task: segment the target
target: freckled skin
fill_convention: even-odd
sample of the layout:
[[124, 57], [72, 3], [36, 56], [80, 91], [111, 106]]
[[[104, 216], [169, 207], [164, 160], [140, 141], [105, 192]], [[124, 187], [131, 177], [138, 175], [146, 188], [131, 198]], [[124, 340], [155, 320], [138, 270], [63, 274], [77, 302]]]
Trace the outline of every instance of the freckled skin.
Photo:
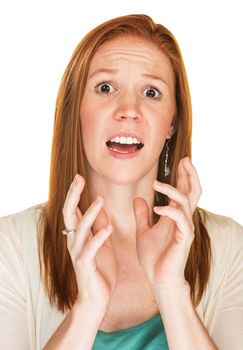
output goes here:
[[[159, 156], [163, 147], [165, 140], [173, 134], [172, 120], [175, 112], [174, 81], [173, 69], [167, 56], [151, 43], [144, 40], [132, 37], [121, 37], [103, 44], [97, 51], [91, 63], [83, 99], [81, 105], [80, 114], [85, 153], [88, 161], [88, 172], [94, 181], [96, 176], [118, 184], [134, 183], [149, 173], [155, 178], [157, 171]], [[109, 136], [118, 131], [129, 131], [138, 133], [143, 139], [145, 144], [139, 155], [132, 159], [122, 160], [111, 157], [107, 151], [106, 142]], [[108, 93], [102, 92], [100, 83], [108, 84]], [[150, 97], [147, 92], [152, 90], [156, 97]]]

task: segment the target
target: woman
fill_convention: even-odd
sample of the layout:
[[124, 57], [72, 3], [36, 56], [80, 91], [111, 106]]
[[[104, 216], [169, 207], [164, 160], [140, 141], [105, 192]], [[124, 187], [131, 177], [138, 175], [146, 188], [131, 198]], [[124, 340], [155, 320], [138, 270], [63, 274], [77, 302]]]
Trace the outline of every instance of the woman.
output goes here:
[[224, 349], [239, 350], [243, 341], [243, 228], [231, 219], [200, 210], [197, 206], [201, 191], [198, 175], [190, 160], [191, 150], [191, 104], [186, 74], [179, 48], [173, 36], [166, 28], [144, 15], [131, 15], [114, 19], [102, 24], [87, 34], [77, 47], [63, 76], [57, 100], [52, 151], [49, 198], [47, 202], [1, 220], [1, 344], [4, 349], [187, 349]]

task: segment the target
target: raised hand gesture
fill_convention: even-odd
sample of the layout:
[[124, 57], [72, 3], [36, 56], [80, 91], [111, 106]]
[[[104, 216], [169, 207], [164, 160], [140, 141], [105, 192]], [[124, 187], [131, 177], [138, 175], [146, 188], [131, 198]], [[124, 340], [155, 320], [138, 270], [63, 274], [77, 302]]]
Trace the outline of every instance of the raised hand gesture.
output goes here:
[[180, 161], [178, 168], [178, 179], [176, 188], [169, 185], [155, 181], [154, 186], [155, 190], [168, 196], [170, 201], [168, 206], [154, 207], [153, 209], [160, 217], [157, 223], [152, 226], [149, 223], [149, 210], [147, 204], [143, 198], [137, 198], [134, 201], [134, 209], [137, 225], [137, 250], [139, 261], [147, 276], [153, 288], [157, 291], [163, 289], [174, 290], [186, 284], [184, 272], [190, 249], [192, 243], [194, 238], [194, 227], [192, 217], [201, 194], [201, 188], [197, 173], [189, 158], [188, 156]]
[[[108, 224], [106, 215], [102, 209], [104, 201], [100, 196], [93, 202], [83, 216], [78, 207], [81, 194], [85, 185], [85, 181], [81, 176], [77, 174], [69, 188], [63, 209], [63, 213], [66, 232], [72, 231], [67, 234], [67, 245], [75, 271], [78, 288], [78, 295], [77, 302], [93, 301], [97, 306], [106, 307], [108, 303], [115, 283], [116, 275], [114, 271], [116, 271], [116, 264], [112, 249], [109, 241], [109, 237], [112, 231], [112, 227]], [[92, 233], [92, 226], [95, 222], [96, 233]]]

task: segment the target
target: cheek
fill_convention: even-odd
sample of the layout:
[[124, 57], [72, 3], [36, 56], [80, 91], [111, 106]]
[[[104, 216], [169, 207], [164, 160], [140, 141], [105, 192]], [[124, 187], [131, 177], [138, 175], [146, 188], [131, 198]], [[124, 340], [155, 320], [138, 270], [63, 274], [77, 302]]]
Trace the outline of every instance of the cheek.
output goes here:
[[81, 131], [84, 148], [84, 150], [87, 156], [87, 152], [90, 148], [91, 140], [92, 139], [91, 135], [93, 134], [92, 125], [89, 120], [88, 118], [81, 118]]
[[166, 133], [164, 129], [160, 129], [158, 127], [153, 136], [152, 148], [154, 153], [154, 154], [159, 155], [161, 153], [165, 143], [167, 134]]
[[91, 161], [97, 152], [94, 151], [100, 146], [100, 142], [104, 123], [104, 119], [102, 117], [104, 114], [100, 108], [98, 108], [97, 104], [93, 103], [90, 98], [83, 99], [83, 101], [80, 110], [81, 131], [84, 148], [85, 153], [87, 158]]
[[94, 115], [94, 110], [92, 106], [93, 105], [89, 103], [89, 99], [85, 98], [85, 95], [84, 97], [81, 105], [80, 112], [80, 118], [82, 130], [82, 136], [87, 138], [88, 134], [92, 133], [93, 130], [92, 130], [95, 124], [94, 119], [95, 113]]
[[150, 135], [151, 139], [151, 147], [153, 151], [153, 153], [156, 158], [160, 155], [162, 151], [167, 138], [170, 133], [171, 127], [172, 117], [165, 114], [161, 116], [161, 114], [156, 116], [158, 117], [154, 119], [153, 120], [153, 125], [150, 125], [150, 130], [152, 131]]
[[162, 140], [167, 137], [170, 130], [173, 117], [165, 115], [161, 116], [161, 114], [154, 122], [153, 128], [155, 137], [157, 138], [161, 138]]

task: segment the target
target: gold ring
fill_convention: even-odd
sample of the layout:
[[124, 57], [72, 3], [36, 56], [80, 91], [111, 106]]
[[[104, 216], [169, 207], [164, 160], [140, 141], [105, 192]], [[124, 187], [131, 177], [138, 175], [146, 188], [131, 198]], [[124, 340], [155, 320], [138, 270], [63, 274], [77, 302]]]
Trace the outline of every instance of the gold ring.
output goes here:
[[68, 230], [64, 229], [66, 230], [62, 230], [63, 235], [66, 235], [77, 232], [74, 230]]

